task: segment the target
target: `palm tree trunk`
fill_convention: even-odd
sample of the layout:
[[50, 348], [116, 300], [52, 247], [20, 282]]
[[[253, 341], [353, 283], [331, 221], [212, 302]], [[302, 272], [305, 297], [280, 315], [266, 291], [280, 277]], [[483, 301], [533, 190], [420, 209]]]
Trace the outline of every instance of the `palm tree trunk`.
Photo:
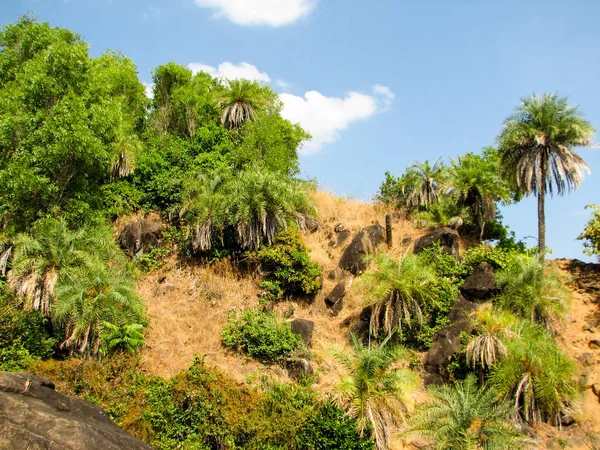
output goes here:
[[538, 193], [538, 240], [539, 254], [539, 258], [543, 261], [545, 257], [545, 251], [546, 247], [545, 242], [545, 232], [546, 228], [545, 223], [545, 206], [544, 208], [545, 193], [543, 189], [540, 189]]

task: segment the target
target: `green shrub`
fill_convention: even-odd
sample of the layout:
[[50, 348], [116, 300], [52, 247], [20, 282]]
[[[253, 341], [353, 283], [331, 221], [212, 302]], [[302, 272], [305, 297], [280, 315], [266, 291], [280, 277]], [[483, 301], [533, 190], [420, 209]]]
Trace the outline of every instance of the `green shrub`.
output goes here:
[[222, 331], [222, 342], [224, 346], [242, 351], [248, 355], [264, 361], [276, 361], [289, 355], [300, 347], [302, 340], [300, 336], [291, 332], [290, 325], [279, 323], [273, 313], [268, 313], [257, 310], [246, 310], [238, 320], [236, 313], [231, 314]]
[[134, 353], [137, 347], [140, 347], [144, 345], [143, 334], [144, 325], [136, 323], [118, 326], [108, 322], [102, 322], [101, 347], [101, 351], [105, 354], [109, 354], [118, 351], [125, 351], [129, 353]]
[[581, 235], [577, 238], [580, 240], [584, 240], [585, 253], [591, 256], [595, 255], [600, 262], [600, 206], [594, 204], [586, 205], [586, 209], [591, 207], [592, 211], [592, 216]]
[[261, 285], [265, 290], [268, 300], [274, 300], [295, 295], [306, 296], [314, 296], [322, 287], [321, 271], [318, 265], [310, 260], [309, 249], [302, 243], [299, 232], [293, 228], [289, 228], [280, 232], [275, 238], [272, 246], [261, 249], [256, 255], [264, 274], [264, 280]]
[[162, 247], [157, 247], [153, 246], [149, 252], [142, 255], [134, 260], [135, 266], [139, 268], [143, 273], [149, 273], [154, 271], [160, 268], [165, 264], [164, 259], [166, 257], [170, 254], [170, 249]]
[[516, 258], [524, 253], [518, 249], [506, 249], [498, 246], [494, 247], [485, 244], [481, 244], [466, 251], [464, 255], [464, 263], [469, 266], [474, 267], [483, 262], [487, 262], [496, 269], [505, 270], [514, 266]]

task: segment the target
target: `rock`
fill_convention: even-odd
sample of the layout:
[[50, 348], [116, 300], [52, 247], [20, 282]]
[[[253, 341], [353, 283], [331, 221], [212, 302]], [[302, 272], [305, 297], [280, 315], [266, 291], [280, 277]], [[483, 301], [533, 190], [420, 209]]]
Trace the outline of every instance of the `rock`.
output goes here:
[[300, 381], [305, 378], [314, 374], [314, 370], [311, 365], [306, 359], [301, 359], [289, 358], [285, 360], [285, 365], [289, 376], [295, 380]]
[[318, 220], [312, 216], [308, 215], [304, 216], [304, 226], [306, 230], [310, 233], [314, 233], [319, 230], [320, 225], [319, 224]]
[[414, 245], [414, 253], [417, 254], [421, 252], [426, 248], [430, 247], [436, 243], [440, 243], [443, 251], [458, 258], [459, 254], [459, 235], [457, 231], [450, 228], [445, 227], [433, 231], [417, 239]]
[[497, 289], [497, 286], [495, 280], [495, 273], [493, 268], [488, 262], [483, 262], [476, 267], [471, 275], [466, 278], [461, 288], [461, 291], [464, 296], [473, 301], [484, 300], [490, 299]]
[[328, 273], [327, 278], [330, 280], [342, 280], [346, 278], [349, 275], [349, 273], [338, 267], [335, 268]]
[[594, 355], [595, 354], [591, 352], [587, 352], [582, 354], [576, 359], [580, 362], [580, 364], [585, 367], [588, 367], [593, 364]]
[[175, 290], [175, 286], [173, 284], [169, 283], [165, 283], [157, 286], [155, 288], [153, 292], [153, 297], [157, 297], [164, 296], [174, 291]]
[[346, 293], [346, 280], [340, 280], [337, 284], [333, 289], [330, 294], [326, 297], [324, 301], [327, 307], [331, 312], [336, 317], [343, 308], [343, 299]]
[[294, 315], [295, 311], [295, 310], [294, 306], [290, 305], [283, 311], [282, 316], [284, 318], [290, 318]]
[[124, 449], [141, 450], [153, 450], [150, 446], [128, 434], [111, 421], [105, 414], [103, 410], [79, 398], [65, 396], [56, 392], [52, 382], [27, 373], [12, 373], [0, 372], [0, 448], [17, 450], [34, 449], [55, 449], [116, 450]]
[[368, 264], [364, 261], [364, 257], [374, 253], [375, 249], [385, 240], [385, 228], [379, 225], [371, 225], [364, 228], [355, 235], [350, 243], [346, 248], [343, 253], [338, 266], [354, 275], [359, 274], [366, 270]]
[[409, 448], [420, 450], [424, 450], [433, 448], [433, 445], [429, 442], [419, 438], [413, 438], [408, 442], [409, 446]]
[[296, 334], [299, 334], [302, 338], [306, 346], [310, 348], [312, 341], [312, 336], [314, 328], [314, 322], [310, 320], [298, 318], [291, 321], [291, 331]]
[[118, 238], [119, 245], [127, 252], [130, 257], [138, 257], [149, 252], [153, 246], [158, 246], [162, 235], [162, 224], [146, 219], [139, 219], [127, 223], [120, 232]]
[[594, 383], [596, 384], [592, 384], [591, 387], [592, 392], [597, 396], [600, 397], [600, 384], [598, 383]]
[[590, 340], [588, 344], [589, 348], [594, 349], [600, 349], [600, 340], [594, 339], [592, 340]]
[[334, 226], [334, 232], [339, 233], [345, 231], [346, 231], [346, 229], [344, 225], [340, 223], [339, 223]]
[[346, 242], [351, 235], [351, 232], [347, 230], [344, 230], [336, 234], [336, 246], [339, 246]]
[[471, 333], [473, 326], [471, 316], [471, 312], [477, 308], [477, 304], [469, 301], [460, 295], [456, 301], [448, 316], [449, 321], [449, 325], [441, 329], [434, 335], [432, 344], [429, 350], [425, 355], [423, 359], [424, 369], [429, 376], [423, 378], [426, 384], [441, 384], [441, 382], [446, 381], [446, 370], [448, 365], [451, 361], [452, 357], [462, 351], [461, 342], [461, 332]]
[[409, 236], [402, 239], [401, 243], [403, 247], [408, 247], [412, 242], [412, 238]]

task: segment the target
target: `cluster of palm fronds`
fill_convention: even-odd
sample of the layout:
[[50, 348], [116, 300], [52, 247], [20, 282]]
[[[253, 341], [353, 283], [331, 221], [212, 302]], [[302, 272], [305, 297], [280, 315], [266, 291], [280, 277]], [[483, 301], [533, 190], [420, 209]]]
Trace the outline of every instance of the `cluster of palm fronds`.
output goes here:
[[185, 201], [180, 216], [188, 226], [188, 235], [194, 252], [204, 252], [211, 249], [214, 240], [222, 239], [224, 230], [229, 226], [234, 231], [236, 242], [243, 250], [257, 250], [262, 244], [270, 245], [278, 231], [284, 229], [291, 223], [296, 223], [301, 229], [306, 216], [314, 213], [309, 201], [308, 193], [297, 183], [275, 172], [259, 168], [242, 171], [234, 178], [227, 178], [217, 173], [203, 174], [186, 183], [184, 190]]
[[10, 270], [7, 274], [8, 284], [27, 309], [40, 311], [50, 317], [54, 326], [64, 337], [61, 347], [69, 351], [75, 350], [87, 354], [97, 354], [100, 342], [102, 320], [118, 326], [142, 322], [144, 315], [143, 303], [135, 292], [134, 282], [125, 268], [124, 256], [114, 241], [112, 230], [105, 226], [88, 226], [75, 230], [69, 229], [64, 221], [45, 219], [37, 222], [29, 234], [18, 234], [12, 243], [12, 255], [9, 262]]

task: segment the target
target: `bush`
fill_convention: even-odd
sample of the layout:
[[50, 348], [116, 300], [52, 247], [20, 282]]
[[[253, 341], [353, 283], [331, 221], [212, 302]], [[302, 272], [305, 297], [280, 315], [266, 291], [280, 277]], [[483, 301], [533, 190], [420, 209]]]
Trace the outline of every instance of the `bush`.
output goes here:
[[464, 255], [464, 263], [469, 266], [474, 267], [483, 262], [487, 262], [496, 269], [504, 270], [509, 269], [515, 265], [515, 260], [524, 253], [519, 247], [515, 249], [506, 249], [498, 246], [494, 247], [485, 244], [481, 244], [466, 251]]
[[276, 361], [289, 355], [300, 347], [302, 340], [299, 335], [292, 333], [289, 325], [279, 323], [273, 313], [268, 313], [257, 310], [245, 310], [239, 320], [235, 313], [230, 316], [222, 332], [222, 342], [224, 346], [242, 351], [248, 355], [264, 361]]
[[277, 235], [272, 246], [264, 248], [255, 254], [264, 274], [264, 280], [260, 286], [266, 290], [268, 300], [275, 300], [294, 295], [309, 296], [314, 296], [322, 287], [321, 271], [318, 265], [310, 260], [309, 249], [302, 243], [299, 232], [293, 228], [288, 228]]
[[600, 206], [594, 204], [586, 205], [586, 208], [592, 208], [592, 217], [586, 226], [582, 234], [577, 238], [580, 240], [584, 240], [585, 253], [591, 256], [596, 255], [600, 263]]

